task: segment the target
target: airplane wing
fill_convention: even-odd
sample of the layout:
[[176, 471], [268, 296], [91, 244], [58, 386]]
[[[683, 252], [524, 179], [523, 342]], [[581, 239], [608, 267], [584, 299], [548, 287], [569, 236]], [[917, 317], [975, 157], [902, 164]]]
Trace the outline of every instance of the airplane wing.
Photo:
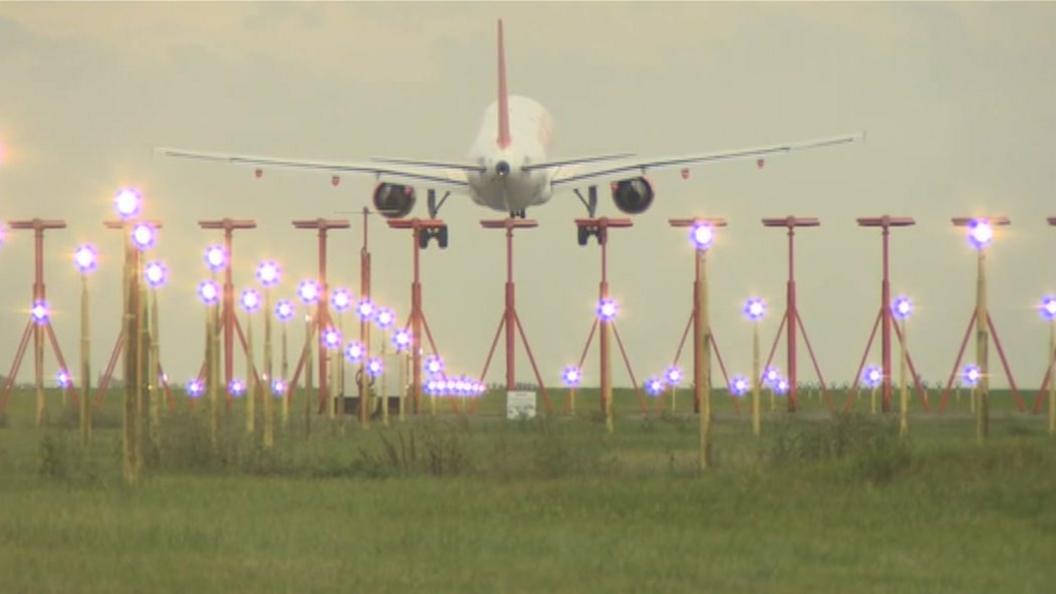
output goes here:
[[359, 162], [347, 162], [300, 160], [263, 156], [257, 156], [198, 151], [174, 148], [160, 147], [155, 149], [155, 153], [170, 157], [212, 161], [252, 167], [262, 170], [268, 168], [305, 170], [325, 173], [335, 176], [347, 173], [372, 175], [377, 179], [383, 179], [395, 181], [423, 181], [454, 188], [464, 188], [468, 186], [465, 173], [474, 166], [460, 166], [452, 165], [441, 168], [428, 168], [417, 166], [413, 163]]
[[581, 166], [563, 167], [559, 168], [552, 179], [554, 188], [587, 180], [613, 178], [630, 173], [637, 175], [644, 175], [650, 170], [678, 167], [685, 168], [714, 162], [750, 159], [762, 160], [769, 157], [802, 150], [807, 150], [838, 145], [864, 140], [864, 133], [816, 139], [800, 142], [724, 151], [646, 159], [633, 159], [585, 168]]

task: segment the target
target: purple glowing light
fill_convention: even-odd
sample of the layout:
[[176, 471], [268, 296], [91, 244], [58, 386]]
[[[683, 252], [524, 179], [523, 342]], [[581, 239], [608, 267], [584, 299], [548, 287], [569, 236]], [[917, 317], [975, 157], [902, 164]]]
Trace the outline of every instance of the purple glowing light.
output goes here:
[[392, 338], [392, 342], [397, 352], [403, 352], [407, 350], [411, 347], [412, 340], [412, 336], [410, 331], [406, 329], [399, 329], [394, 334]]
[[299, 285], [297, 293], [302, 302], [307, 305], [311, 305], [318, 302], [320, 295], [320, 285], [314, 280], [303, 280]]
[[710, 248], [714, 240], [714, 227], [709, 223], [704, 222], [693, 226], [690, 231], [690, 239], [695, 248], [699, 250], [706, 250]]
[[131, 232], [131, 239], [135, 248], [141, 251], [145, 251], [153, 248], [156, 242], [157, 233], [155, 228], [151, 223], [145, 222], [140, 222], [133, 226]]
[[389, 330], [393, 325], [395, 321], [395, 312], [390, 308], [383, 307], [377, 310], [374, 317], [374, 321], [377, 327], [382, 330], [385, 331]]
[[344, 356], [347, 361], [351, 363], [357, 363], [362, 360], [365, 354], [365, 349], [363, 344], [357, 341], [352, 341], [347, 344], [344, 350]]
[[82, 274], [87, 274], [95, 270], [98, 264], [98, 254], [96, 248], [88, 243], [77, 248], [73, 255], [73, 260], [76, 268]]
[[341, 332], [335, 328], [331, 327], [325, 329], [322, 335], [322, 342], [324, 347], [328, 350], [335, 350], [341, 348], [343, 340]]
[[974, 364], [968, 364], [963, 369], [961, 376], [961, 383], [968, 387], [976, 387], [982, 378], [982, 372], [979, 366]]
[[281, 276], [281, 268], [276, 262], [269, 260], [264, 260], [258, 266], [256, 272], [256, 277], [263, 287], [268, 288], [275, 286], [279, 283]]
[[168, 270], [164, 263], [160, 261], [153, 261], [145, 265], [144, 272], [144, 278], [148, 285], [152, 289], [158, 289], [165, 285], [168, 279]]
[[683, 378], [683, 372], [678, 366], [671, 366], [665, 371], [664, 378], [665, 382], [673, 387], [679, 386]]
[[424, 370], [431, 376], [441, 376], [444, 370], [444, 363], [441, 357], [437, 355], [431, 355], [424, 360]]
[[874, 389], [880, 386], [883, 381], [883, 370], [878, 366], [874, 365], [870, 365], [863, 370], [861, 380], [866, 387]]
[[992, 242], [994, 235], [993, 229], [988, 219], [982, 218], [971, 219], [968, 225], [968, 238], [971, 245], [979, 250], [983, 249]]
[[1051, 321], [1056, 320], [1056, 296], [1051, 295], [1047, 295], [1042, 298], [1039, 308], [1039, 312], [1044, 319]]
[[261, 296], [259, 292], [251, 288], [247, 288], [241, 292], [239, 301], [242, 308], [246, 313], [253, 313], [257, 311], [261, 304]]
[[908, 296], [900, 295], [893, 300], [891, 307], [891, 311], [897, 320], [906, 320], [912, 315], [913, 305], [912, 301]]
[[336, 288], [331, 295], [331, 304], [337, 312], [343, 312], [348, 310], [352, 302], [351, 294], [347, 289], [341, 288]]
[[228, 393], [233, 397], [240, 397], [245, 394], [246, 389], [246, 385], [244, 381], [240, 379], [235, 378], [230, 381], [228, 385]]
[[202, 396], [205, 391], [205, 383], [201, 379], [195, 378], [188, 381], [185, 385], [185, 391], [188, 396], [193, 399]]
[[375, 378], [381, 375], [384, 371], [384, 363], [380, 357], [372, 357], [367, 360], [365, 367], [368, 376]]
[[130, 187], [119, 190], [115, 196], [114, 201], [114, 207], [117, 214], [122, 220], [127, 220], [139, 215], [142, 205], [142, 194], [138, 189]]
[[743, 313], [748, 320], [755, 322], [759, 321], [766, 315], [767, 311], [766, 303], [762, 298], [752, 297], [745, 302], [743, 309]]
[[751, 386], [750, 382], [747, 377], [740, 375], [735, 375], [730, 381], [729, 389], [731, 394], [739, 397], [745, 395], [750, 390]]
[[69, 373], [65, 370], [59, 370], [56, 375], [56, 382], [57, 386], [63, 389], [69, 388], [72, 384], [72, 379]]
[[208, 269], [214, 272], [218, 272], [222, 270], [227, 266], [228, 256], [226, 249], [221, 244], [212, 244], [206, 248], [204, 255], [204, 259]]
[[790, 385], [787, 379], [783, 378], [779, 378], [775, 384], [772, 387], [773, 392], [778, 395], [784, 395], [788, 393]]
[[285, 395], [287, 391], [287, 384], [284, 379], [279, 378], [275, 378], [271, 383], [271, 390], [273, 395], [277, 397], [281, 397]]
[[293, 303], [286, 299], [277, 301], [274, 310], [274, 314], [279, 321], [286, 322], [292, 319], [295, 313], [295, 311]]
[[197, 291], [199, 298], [205, 305], [210, 306], [215, 305], [218, 303], [220, 295], [220, 287], [214, 280], [206, 280], [199, 283]]
[[574, 388], [578, 386], [582, 379], [582, 374], [580, 369], [576, 366], [566, 366], [562, 372], [562, 380], [565, 385], [570, 388]]
[[766, 369], [763, 374], [763, 381], [765, 385], [772, 388], [781, 378], [780, 370], [776, 367], [772, 366]]
[[363, 320], [368, 320], [372, 319], [376, 311], [376, 305], [368, 298], [362, 298], [358, 303], [356, 308], [358, 316]]
[[50, 316], [50, 311], [46, 301], [38, 300], [33, 303], [30, 311], [33, 321], [38, 325], [44, 325], [48, 323]]
[[618, 303], [614, 300], [610, 298], [603, 298], [597, 303], [596, 312], [599, 319], [604, 322], [612, 321], [618, 315], [619, 309]]
[[645, 387], [648, 394], [654, 398], [659, 396], [664, 392], [666, 385], [663, 379], [655, 376], [654, 377], [650, 377], [645, 380]]

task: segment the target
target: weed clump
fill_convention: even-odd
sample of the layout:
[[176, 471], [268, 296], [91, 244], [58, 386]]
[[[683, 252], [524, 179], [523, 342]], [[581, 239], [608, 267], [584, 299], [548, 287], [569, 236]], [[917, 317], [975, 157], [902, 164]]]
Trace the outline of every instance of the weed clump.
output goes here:
[[805, 423], [784, 422], [776, 426], [774, 439], [766, 456], [770, 463], [783, 466], [792, 463], [837, 461], [844, 462], [854, 477], [872, 484], [882, 484], [890, 482], [901, 472], [909, 468], [912, 460], [911, 451], [908, 441], [899, 437], [897, 424], [890, 420], [872, 418], [858, 414], [837, 414], [830, 421]]

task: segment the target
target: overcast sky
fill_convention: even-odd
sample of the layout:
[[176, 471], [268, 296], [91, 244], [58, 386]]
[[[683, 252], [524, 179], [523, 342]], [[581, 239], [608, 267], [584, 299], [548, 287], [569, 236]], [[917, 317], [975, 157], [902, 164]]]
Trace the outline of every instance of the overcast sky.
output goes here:
[[[0, 219], [65, 218], [70, 228], [47, 235], [48, 286], [67, 359], [76, 361], [79, 284], [69, 256], [80, 242], [97, 242], [105, 258], [94, 278], [94, 365], [99, 370], [115, 338], [119, 313], [120, 241], [103, 227], [114, 191], [125, 183], [141, 186], [149, 200], [148, 215], [165, 221], [156, 255], [169, 263], [174, 282], [161, 294], [163, 359], [172, 378], [182, 383], [200, 365], [203, 315], [193, 291], [205, 274], [200, 253], [217, 236], [197, 228], [199, 218], [256, 218], [260, 228], [239, 234], [235, 244], [236, 282], [248, 285], [256, 261], [273, 256], [286, 266], [285, 294], [315, 271], [315, 235], [291, 228], [291, 219], [341, 216], [368, 203], [373, 180], [349, 177], [335, 190], [326, 175], [271, 171], [258, 181], [245, 168], [155, 158], [151, 147], [164, 146], [335, 160], [383, 155], [463, 160], [495, 88], [495, 18], [505, 18], [510, 88], [540, 101], [555, 117], [555, 157], [629, 150], [647, 156], [734, 148], [866, 130], [866, 144], [772, 159], [761, 171], [749, 162], [698, 167], [687, 181], [674, 172], [653, 175], [658, 196], [653, 208], [611, 239], [611, 287], [624, 306], [619, 326], [639, 379], [669, 365], [690, 309], [692, 254], [684, 233], [667, 227], [668, 217], [723, 216], [730, 221], [709, 257], [712, 324], [730, 372], [749, 371], [751, 328], [738, 313], [749, 294], [768, 298], [773, 312], [762, 328], [768, 346], [784, 306], [785, 236], [760, 224], [762, 216], [819, 216], [822, 227], [803, 231], [797, 244], [800, 310], [827, 379], [850, 381], [879, 304], [879, 232], [856, 227], [854, 217], [887, 214], [915, 217], [919, 225], [893, 233], [893, 290], [911, 295], [919, 307], [910, 327], [911, 349], [926, 380], [946, 380], [974, 302], [975, 257], [949, 217], [1000, 213], [1012, 218], [989, 254], [992, 314], [1020, 385], [1039, 385], [1048, 334], [1034, 307], [1044, 292], [1056, 289], [1056, 267], [1045, 257], [1056, 250], [1053, 197], [1056, 145], [1056, 5], [1050, 4], [324, 4], [0, 4], [0, 137], [7, 154], [0, 171]], [[517, 269], [519, 313], [548, 383], [578, 355], [590, 326], [597, 290], [598, 250], [577, 247], [572, 219], [583, 213], [572, 193], [560, 193], [547, 205], [529, 212], [541, 228], [519, 235]], [[441, 213], [451, 226], [451, 248], [424, 252], [425, 307], [433, 333], [453, 370], [478, 374], [502, 310], [503, 238], [477, 221], [498, 216], [456, 196]], [[14, 231], [0, 250], [0, 362], [5, 373], [27, 316], [32, 270], [31, 236]], [[409, 309], [410, 237], [372, 220], [375, 297], [405, 316]], [[359, 225], [332, 238], [331, 284], [357, 288]], [[594, 354], [584, 372], [589, 385], [598, 381]], [[493, 363], [489, 379], [500, 382], [503, 365]], [[606, 196], [600, 213], [619, 214]], [[523, 356], [518, 378], [531, 379]], [[630, 384], [621, 368], [615, 381]]]

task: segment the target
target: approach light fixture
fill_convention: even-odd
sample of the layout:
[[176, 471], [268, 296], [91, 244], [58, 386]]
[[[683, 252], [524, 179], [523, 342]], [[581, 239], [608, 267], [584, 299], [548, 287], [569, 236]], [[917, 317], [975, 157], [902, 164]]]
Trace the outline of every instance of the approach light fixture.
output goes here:
[[743, 396], [750, 390], [751, 384], [747, 377], [740, 375], [735, 375], [730, 381], [729, 389], [731, 394], [738, 397]]
[[307, 305], [312, 305], [318, 302], [320, 294], [320, 288], [318, 283], [314, 280], [309, 279], [303, 281], [299, 284], [297, 293], [302, 302]]
[[152, 223], [146, 222], [138, 222], [132, 228], [131, 233], [131, 237], [134, 247], [140, 251], [145, 251], [153, 248], [156, 242], [157, 235], [157, 231]]
[[743, 313], [747, 319], [754, 322], [758, 322], [766, 315], [767, 309], [766, 303], [762, 298], [754, 297], [750, 297], [745, 303], [743, 309]]
[[185, 391], [189, 398], [197, 398], [203, 395], [205, 391], [205, 383], [200, 379], [194, 378], [185, 383]]
[[277, 302], [274, 309], [274, 313], [277, 319], [282, 322], [286, 322], [292, 319], [295, 313], [294, 305], [291, 301], [284, 299]]
[[883, 381], [883, 371], [881, 367], [874, 365], [870, 365], [863, 370], [861, 380], [864, 385], [869, 388], [874, 389], [880, 386]]
[[365, 351], [363, 344], [357, 341], [352, 341], [347, 344], [344, 350], [344, 356], [347, 361], [351, 363], [358, 363], [364, 357]]
[[385, 307], [377, 309], [374, 319], [375, 325], [380, 329], [387, 332], [393, 325], [395, 321], [395, 312], [390, 308]]
[[968, 238], [972, 246], [979, 250], [981, 250], [988, 246], [992, 241], [994, 236], [994, 231], [988, 219], [984, 218], [977, 218], [970, 221], [967, 226]]
[[228, 385], [228, 390], [229, 394], [233, 397], [240, 397], [244, 394], [246, 389], [246, 385], [244, 381], [240, 379], [236, 378], [230, 381]]
[[406, 351], [411, 347], [412, 339], [411, 332], [407, 329], [399, 329], [394, 334], [392, 338], [392, 343], [398, 353]]
[[691, 227], [690, 234], [690, 238], [691, 242], [697, 250], [706, 250], [710, 248], [714, 240], [714, 228], [710, 223], [702, 222]]
[[331, 304], [337, 312], [344, 312], [348, 310], [352, 301], [350, 292], [346, 289], [342, 288], [336, 288], [331, 295]]
[[381, 375], [384, 370], [384, 364], [380, 357], [370, 357], [365, 366], [368, 376], [375, 378]]
[[645, 387], [648, 394], [654, 398], [660, 396], [665, 391], [666, 385], [663, 379], [658, 377], [653, 376], [646, 379], [645, 382]]
[[973, 387], [977, 386], [982, 377], [982, 373], [980, 367], [975, 364], [968, 364], [963, 369], [961, 376], [961, 383], [968, 387]]
[[218, 303], [220, 295], [220, 287], [214, 280], [206, 280], [199, 283], [197, 291], [199, 298], [205, 305], [210, 306], [215, 305]]
[[1051, 295], [1047, 295], [1042, 298], [1039, 308], [1040, 315], [1045, 319], [1051, 321], [1056, 320], [1056, 296]]
[[74, 264], [80, 274], [87, 274], [96, 270], [98, 263], [98, 254], [96, 248], [89, 244], [85, 244], [78, 247], [74, 252], [73, 257]]
[[322, 334], [322, 340], [324, 347], [328, 350], [335, 350], [341, 348], [343, 340], [341, 332], [337, 329], [332, 327], [327, 327]]
[[50, 316], [50, 311], [47, 302], [43, 300], [38, 300], [33, 303], [30, 311], [33, 321], [38, 325], [45, 325], [48, 323]]
[[208, 269], [214, 272], [218, 272], [222, 270], [227, 266], [228, 256], [226, 249], [221, 244], [212, 244], [207, 247], [204, 254], [204, 259]]
[[599, 301], [596, 308], [596, 312], [599, 319], [604, 322], [612, 321], [618, 315], [619, 307], [615, 300], [606, 297]]
[[899, 320], [906, 320], [912, 315], [913, 307], [912, 301], [908, 296], [900, 295], [893, 300], [891, 307], [892, 314]]
[[127, 187], [119, 190], [115, 196], [114, 201], [114, 207], [116, 212], [120, 219], [125, 220], [131, 219], [139, 215], [141, 211], [143, 201], [141, 192], [137, 189], [133, 187]]
[[281, 270], [279, 266], [276, 262], [270, 260], [266, 260], [259, 263], [256, 272], [256, 277], [263, 287], [268, 288], [275, 286], [279, 283], [281, 276]]
[[165, 264], [160, 261], [154, 261], [147, 263], [144, 269], [144, 278], [151, 289], [158, 289], [165, 285], [168, 279], [168, 270]]
[[241, 292], [239, 301], [242, 308], [246, 313], [251, 314], [257, 311], [261, 304], [261, 294], [256, 290], [248, 287]]
[[582, 379], [582, 374], [580, 370], [577, 366], [566, 366], [562, 372], [562, 380], [565, 385], [570, 388], [574, 388], [578, 386]]

